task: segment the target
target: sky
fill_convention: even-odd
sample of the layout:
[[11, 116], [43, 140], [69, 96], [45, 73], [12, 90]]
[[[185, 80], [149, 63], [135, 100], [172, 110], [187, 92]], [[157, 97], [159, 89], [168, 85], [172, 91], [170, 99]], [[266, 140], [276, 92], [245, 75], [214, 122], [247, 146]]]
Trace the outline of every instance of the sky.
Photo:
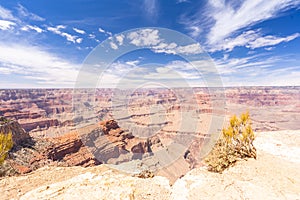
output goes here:
[[74, 0], [70, 1], [62, 0], [18, 0], [0, 0], [0, 88], [59, 88], [90, 87], [120, 87], [126, 85], [130, 87], [149, 87], [161, 85], [164, 87], [177, 86], [300, 86], [300, 0], [274, 0], [270, 1], [260, 0], [197, 0], [134, 0], [130, 1], [100, 0]]

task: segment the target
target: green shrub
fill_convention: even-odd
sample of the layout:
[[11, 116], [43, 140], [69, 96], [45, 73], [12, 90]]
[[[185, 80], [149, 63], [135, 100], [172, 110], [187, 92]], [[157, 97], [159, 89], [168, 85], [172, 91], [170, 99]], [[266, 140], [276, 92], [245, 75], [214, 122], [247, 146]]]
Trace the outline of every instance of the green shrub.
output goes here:
[[0, 166], [3, 163], [6, 157], [8, 152], [13, 146], [12, 133], [4, 134], [6, 133], [0, 133]]
[[228, 128], [222, 130], [222, 134], [216, 143], [214, 147], [205, 160], [207, 164], [209, 171], [217, 172], [221, 173], [227, 168], [232, 165], [237, 161], [241, 159], [248, 158], [256, 158], [256, 150], [253, 145], [254, 135], [253, 131], [251, 127], [251, 122], [249, 112], [241, 114], [240, 119], [235, 115], [230, 119], [230, 123]]

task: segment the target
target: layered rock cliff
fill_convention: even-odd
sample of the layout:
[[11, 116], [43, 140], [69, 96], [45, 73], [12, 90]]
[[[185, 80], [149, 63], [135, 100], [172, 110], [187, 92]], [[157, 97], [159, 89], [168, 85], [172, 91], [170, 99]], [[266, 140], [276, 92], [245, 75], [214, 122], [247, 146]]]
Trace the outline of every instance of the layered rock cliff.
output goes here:
[[153, 178], [144, 179], [135, 177], [116, 170], [104, 165], [89, 168], [75, 167], [66, 168], [48, 167], [42, 168], [25, 176], [15, 177], [11, 177], [0, 180], [0, 192], [3, 199], [76, 199], [80, 198], [85, 199], [164, 199], [184, 200], [203, 199], [293, 199], [299, 199], [300, 195], [300, 174], [298, 167], [300, 160], [300, 139], [299, 131], [282, 131], [280, 132], [266, 132], [258, 134], [255, 143], [258, 153], [257, 161], [253, 159], [241, 161], [221, 174], [208, 172], [205, 167], [194, 169], [171, 185], [165, 177], [156, 176]]
[[9, 120], [3, 117], [0, 117], [0, 133], [5, 134], [11, 133], [12, 135], [13, 142], [15, 146], [18, 145], [22, 144], [22, 142], [23, 142], [30, 138], [29, 134], [26, 132], [24, 130], [17, 121], [15, 121]]
[[57, 137], [45, 138], [31, 138], [20, 126], [18, 122], [10, 121], [7, 124], [0, 127], [3, 132], [6, 132], [12, 131], [15, 145], [9, 154], [9, 158], [7, 161], [16, 173], [27, 173], [33, 170], [35, 170], [46, 165], [55, 166], [79, 166], [88, 167], [106, 163], [116, 164], [123, 161], [123, 159], [131, 160], [132, 159], [137, 159], [144, 154], [152, 152], [151, 146], [160, 142], [158, 138], [142, 139], [136, 138], [130, 133], [121, 129], [114, 120], [107, 120], [98, 124], [87, 126]]

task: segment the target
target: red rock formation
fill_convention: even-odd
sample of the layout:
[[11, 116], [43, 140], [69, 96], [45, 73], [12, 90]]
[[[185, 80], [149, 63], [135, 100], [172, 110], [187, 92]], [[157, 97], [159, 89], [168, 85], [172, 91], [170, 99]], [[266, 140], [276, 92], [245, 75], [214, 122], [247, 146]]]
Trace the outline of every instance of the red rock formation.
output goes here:
[[7, 133], [12, 133], [12, 137], [14, 145], [19, 145], [24, 141], [30, 138], [29, 134], [22, 129], [22, 128], [18, 122], [5, 119], [6, 118], [0, 118], [0, 133], [9, 134]]
[[38, 128], [46, 128], [50, 127], [59, 126], [60, 123], [59, 122], [57, 119], [36, 119], [38, 120], [34, 120], [30, 122], [28, 122], [20, 121], [22, 122], [22, 126], [27, 132], [28, 130], [28, 132]]
[[52, 145], [48, 146], [46, 150], [42, 154], [48, 159], [50, 159], [54, 161], [61, 161], [67, 163], [68, 166], [79, 166], [77, 165], [86, 166], [92, 166], [100, 164], [100, 162], [95, 159], [95, 158], [88, 150], [83, 144], [77, 133], [72, 132], [64, 135], [60, 137], [49, 139], [52, 143]]

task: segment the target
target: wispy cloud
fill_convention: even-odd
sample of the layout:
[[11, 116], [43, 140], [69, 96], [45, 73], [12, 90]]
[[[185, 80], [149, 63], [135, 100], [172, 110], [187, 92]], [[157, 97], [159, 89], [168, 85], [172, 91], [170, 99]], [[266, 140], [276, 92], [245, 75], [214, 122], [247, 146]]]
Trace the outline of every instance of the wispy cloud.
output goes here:
[[41, 33], [45, 31], [39, 27], [35, 25], [31, 25], [24, 21], [24, 18], [27, 18], [34, 21], [44, 21], [44, 19], [30, 12], [24, 7], [20, 4], [18, 4], [17, 8], [16, 8], [19, 14], [19, 16], [18, 17], [13, 15], [11, 10], [9, 10], [0, 6], [0, 29], [3, 30], [9, 30], [21, 28], [19, 29], [23, 31], [28, 31], [33, 30], [39, 33]]
[[[55, 87], [59, 86], [64, 87], [72, 86], [75, 82], [77, 73], [80, 66], [77, 64], [72, 63], [67, 60], [61, 58], [38, 47], [19, 44], [12, 44], [0, 43], [0, 64], [1, 62], [0, 74], [17, 74], [21, 75], [26, 79], [34, 81], [36, 85], [47, 87]], [[2, 88], [8, 85], [1, 85]]]
[[27, 18], [31, 20], [38, 21], [45, 21], [45, 19], [35, 14], [28, 11], [25, 7], [20, 4], [19, 3], [17, 9], [20, 16], [24, 18]]
[[241, 31], [254, 25], [267, 20], [278, 17], [283, 12], [292, 8], [300, 8], [300, 0], [285, 0], [267, 1], [261, 0], [251, 1], [253, 0], [238, 1], [228, 0], [230, 1], [220, 0], [207, 0], [206, 6], [202, 7], [196, 14], [185, 13], [180, 16], [179, 23], [183, 24], [193, 38], [199, 38], [200, 34], [205, 40], [203, 42], [208, 46], [213, 46], [220, 43], [224, 43], [225, 39], [234, 37], [241, 34]]
[[146, 14], [146, 16], [149, 20], [154, 21], [157, 19], [159, 10], [158, 5], [158, 1], [156, 0], [144, 0], [142, 7], [143, 8], [143, 12], [147, 13]]
[[283, 42], [288, 42], [295, 39], [299, 37], [300, 36], [299, 32], [285, 37], [279, 37], [271, 35], [262, 36], [262, 34], [258, 31], [260, 30], [253, 31], [255, 30], [252, 30], [244, 32], [236, 37], [231, 38], [231, 37], [221, 41], [211, 46], [209, 50], [210, 51], [212, 52], [222, 50], [231, 51], [236, 47], [243, 46], [247, 48], [254, 49], [262, 47], [268, 47], [276, 45]]
[[236, 57], [232, 58], [228, 58], [227, 56], [222, 59], [215, 59], [216, 66], [223, 80], [224, 86], [257, 86], [262, 85], [271, 86], [300, 85], [300, 80], [295, 77], [300, 74], [300, 66], [295, 65], [288, 60], [292, 58], [285, 56], [270, 56], [267, 54], [262, 54], [260, 55], [251, 56], [239, 58]]
[[193, 26], [189, 26], [188, 29], [190, 31], [190, 35], [194, 38], [197, 38], [200, 34], [202, 31], [203, 30], [199, 27], [194, 25], [195, 26], [191, 25]]
[[278, 13], [299, 5], [300, 1], [298, 0], [282, 0], [270, 1], [260, 0], [252, 1], [254, 0], [238, 1], [242, 3], [236, 6], [233, 1], [215, 0], [209, 0], [207, 8], [206, 15], [214, 20], [214, 23], [209, 32], [207, 36], [208, 42], [209, 44], [213, 44], [220, 41], [234, 33], [234, 32], [243, 28], [248, 27], [256, 23], [276, 17]]
[[100, 27], [99, 29], [98, 27], [98, 31], [101, 33], [103, 33], [107, 35], [112, 36], [112, 33], [108, 31], [107, 31]]
[[203, 52], [202, 48], [200, 47], [199, 43], [195, 43], [184, 45], [178, 45], [178, 44], [174, 42], [168, 43], [163, 40], [165, 39], [160, 38], [159, 31], [160, 30], [154, 29], [149, 29], [151, 28], [147, 29], [139, 30], [128, 33], [127, 38], [128, 38], [130, 43], [136, 46], [140, 47], [145, 46], [145, 47], [149, 47], [153, 52], [158, 53], [174, 54], [174, 55], [178, 54], [193, 55], [198, 54]]
[[13, 16], [11, 11], [5, 8], [0, 5], [0, 17], [1, 19], [10, 20], [14, 20], [12, 21], [18, 20]]
[[189, 0], [177, 0], [177, 3], [180, 3], [189, 2]]
[[299, 37], [300, 35], [299, 33], [296, 33], [286, 37], [278, 37], [270, 35], [262, 37], [257, 38], [253, 41], [249, 41], [247, 47], [253, 48], [252, 49], [261, 47], [270, 46], [276, 45], [283, 42], [288, 42], [293, 40]]
[[47, 27], [47, 30], [54, 33], [55, 34], [59, 35], [66, 38], [68, 42], [69, 41], [73, 43], [81, 43], [82, 41], [82, 39], [80, 38], [77, 37], [79, 36], [72, 35], [68, 33], [61, 31], [64, 29], [66, 29], [66, 26], [62, 25], [59, 25], [55, 27]]
[[167, 43], [160, 43], [159, 45], [152, 47], [152, 50], [157, 53], [161, 53], [174, 54], [174, 55], [178, 54], [182, 54], [189, 55], [202, 53], [203, 51], [200, 46], [199, 43], [196, 43], [188, 45], [183, 46], [179, 46], [175, 43], [165, 44]]
[[0, 20], [0, 30], [8, 30], [13, 29], [16, 24], [16, 23], [10, 21], [4, 20]]
[[5, 30], [3, 31], [10, 30], [14, 29], [14, 28], [17, 24], [15, 23], [19, 20], [15, 17], [14, 17], [11, 11], [5, 8], [0, 5], [0, 30]]
[[77, 28], [73, 28], [74, 31], [80, 34], [84, 34], [87, 33], [83, 30]]
[[172, 87], [200, 86], [204, 86], [203, 78], [199, 72], [190, 63], [178, 60], [172, 61], [164, 65], [139, 65], [139, 60], [133, 60], [135, 61], [119, 62], [113, 63], [103, 74], [103, 75], [99, 81], [99, 87], [114, 87], [135, 88], [140, 86], [144, 84], [156, 83], [155, 87], [164, 85], [171, 88]]
[[46, 32], [44, 30], [37, 26], [25, 25], [27, 26], [24, 26], [20, 29], [23, 31], [28, 31], [33, 30], [37, 32], [38, 33]]

